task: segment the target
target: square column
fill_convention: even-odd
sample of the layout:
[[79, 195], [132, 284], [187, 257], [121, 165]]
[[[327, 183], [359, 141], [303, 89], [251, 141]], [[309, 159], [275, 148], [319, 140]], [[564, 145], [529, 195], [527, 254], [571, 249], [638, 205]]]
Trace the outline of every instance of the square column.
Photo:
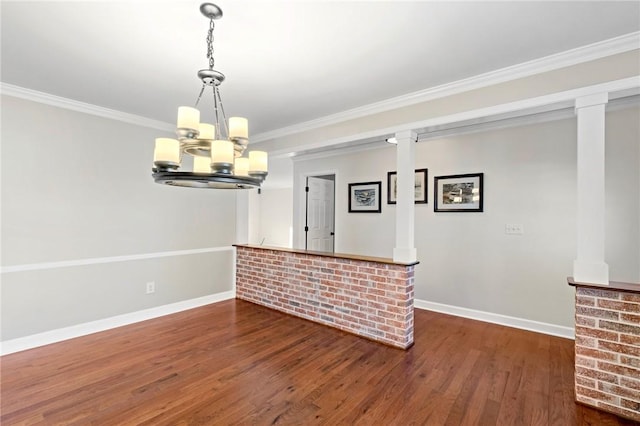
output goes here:
[[575, 111], [577, 115], [577, 257], [573, 265], [573, 278], [578, 282], [605, 284], [609, 284], [609, 275], [608, 266], [605, 261], [605, 106], [608, 101], [608, 93], [579, 97], [575, 103]]
[[414, 241], [414, 232], [415, 210], [414, 202], [415, 196], [415, 143], [418, 135], [413, 131], [403, 131], [396, 133], [397, 145], [397, 181], [396, 216], [396, 245], [393, 252], [393, 260], [397, 262], [414, 262], [418, 259]]

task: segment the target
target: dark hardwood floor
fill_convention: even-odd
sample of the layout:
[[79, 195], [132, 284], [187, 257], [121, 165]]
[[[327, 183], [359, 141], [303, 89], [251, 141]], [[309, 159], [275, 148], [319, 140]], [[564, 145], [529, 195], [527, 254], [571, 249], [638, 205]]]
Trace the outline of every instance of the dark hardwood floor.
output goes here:
[[245, 302], [232, 300], [7, 356], [1, 358], [1, 424], [190, 425], [272, 424], [383, 425], [631, 425], [635, 423], [573, 403], [573, 341], [416, 309], [415, 345], [405, 352]]

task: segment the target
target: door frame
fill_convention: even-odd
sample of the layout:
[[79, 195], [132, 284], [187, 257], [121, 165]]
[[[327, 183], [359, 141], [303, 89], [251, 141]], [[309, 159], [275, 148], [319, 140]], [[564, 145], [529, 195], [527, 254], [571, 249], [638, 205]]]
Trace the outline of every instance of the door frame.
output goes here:
[[336, 196], [338, 189], [339, 175], [336, 169], [330, 169], [300, 173], [299, 176], [299, 184], [298, 189], [294, 187], [294, 191], [300, 194], [298, 201], [296, 219], [297, 217], [297, 227], [296, 224], [296, 220], [294, 220], [294, 226], [299, 229], [294, 229], [294, 246], [303, 249], [306, 243], [306, 233], [303, 228], [306, 226], [307, 202], [307, 198], [305, 189], [308, 177], [312, 177], [332, 175], [334, 176], [334, 251], [337, 245], [336, 237], [338, 229], [338, 225], [336, 220], [337, 202], [336, 204], [337, 196]]
[[[333, 198], [332, 202], [333, 208], [333, 228], [331, 232], [332, 240], [332, 252], [335, 252], [335, 224], [336, 198], [335, 194], [336, 182], [336, 178], [335, 174], [328, 174], [318, 175], [314, 175], [306, 176], [304, 183], [305, 187], [305, 209], [304, 234], [304, 247], [306, 251], [308, 248], [308, 206], [309, 208], [308, 200], [309, 192], [307, 191], [309, 178], [314, 178], [331, 181], [333, 184]], [[328, 176], [333, 176], [333, 179], [321, 179]]]

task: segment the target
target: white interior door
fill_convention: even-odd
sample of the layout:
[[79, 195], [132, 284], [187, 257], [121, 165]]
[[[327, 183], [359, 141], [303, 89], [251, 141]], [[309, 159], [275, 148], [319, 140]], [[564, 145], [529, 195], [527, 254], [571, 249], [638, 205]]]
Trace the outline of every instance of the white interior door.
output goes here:
[[306, 247], [308, 250], [329, 252], [334, 252], [334, 193], [335, 189], [334, 180], [317, 177], [307, 177], [307, 221], [305, 230], [306, 232]]

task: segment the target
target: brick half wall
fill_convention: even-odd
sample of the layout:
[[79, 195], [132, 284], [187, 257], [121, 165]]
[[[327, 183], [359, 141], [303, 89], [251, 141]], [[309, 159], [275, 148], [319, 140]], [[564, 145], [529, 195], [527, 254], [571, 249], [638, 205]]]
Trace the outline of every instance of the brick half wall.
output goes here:
[[640, 293], [576, 286], [575, 369], [575, 392], [577, 401], [640, 422]]
[[405, 349], [413, 345], [414, 305], [414, 265], [406, 265], [322, 256], [274, 249], [236, 246], [236, 297], [306, 319], [336, 328], [389, 345]]

